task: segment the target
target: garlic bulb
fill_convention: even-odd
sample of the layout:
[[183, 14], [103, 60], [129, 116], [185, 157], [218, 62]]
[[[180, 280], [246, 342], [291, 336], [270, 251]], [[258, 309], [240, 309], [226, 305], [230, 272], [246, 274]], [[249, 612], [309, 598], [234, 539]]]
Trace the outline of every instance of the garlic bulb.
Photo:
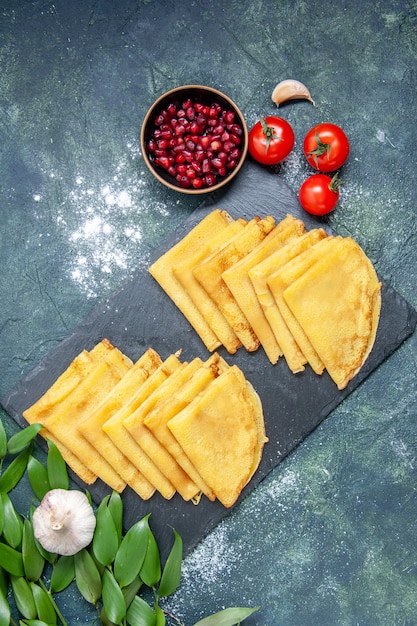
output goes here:
[[277, 84], [272, 93], [272, 101], [278, 106], [285, 101], [293, 99], [308, 99], [314, 106], [314, 102], [307, 87], [299, 81], [294, 79], [286, 79]]
[[94, 512], [85, 494], [76, 490], [54, 489], [46, 493], [41, 503], [34, 512], [33, 519], [34, 535], [46, 551], [68, 556], [77, 553], [91, 542], [94, 533], [96, 522]]

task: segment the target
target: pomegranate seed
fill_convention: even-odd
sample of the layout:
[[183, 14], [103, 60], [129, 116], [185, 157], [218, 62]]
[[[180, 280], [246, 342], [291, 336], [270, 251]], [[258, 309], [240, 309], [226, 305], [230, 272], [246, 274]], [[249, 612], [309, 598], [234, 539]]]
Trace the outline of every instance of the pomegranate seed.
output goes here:
[[159, 158], [167, 156], [167, 151], [162, 149], [156, 149], [154, 152], [156, 158]]
[[218, 158], [213, 158], [211, 161], [212, 166], [219, 170], [219, 169], [223, 167], [223, 162]]
[[182, 105], [182, 108], [185, 110], [189, 108], [193, 107], [193, 100], [192, 102], [191, 98], [189, 98], [185, 100]]
[[167, 172], [172, 176], [175, 177], [177, 172], [176, 171], [175, 166], [171, 165], [167, 168]]
[[225, 167], [224, 165], [218, 169], [218, 172], [219, 176], [224, 177], [226, 175], [227, 171], [226, 165]]
[[208, 148], [211, 142], [211, 138], [206, 135], [200, 138], [199, 143], [202, 149], [205, 150]]
[[191, 184], [191, 182], [189, 178], [186, 175], [180, 176], [177, 175], [176, 179], [180, 186], [184, 188], [188, 188]]
[[184, 163], [186, 159], [185, 158], [184, 153], [183, 155], [182, 150], [180, 153], [176, 155], [175, 159], [176, 163], [180, 164]]
[[208, 174], [211, 170], [210, 160], [207, 158], [203, 160], [202, 165], [202, 171], [204, 174]]
[[202, 172], [202, 168], [201, 164], [197, 161], [193, 161], [191, 164], [191, 166], [193, 169], [197, 174], [201, 174]]
[[227, 124], [232, 124], [234, 121], [235, 115], [233, 111], [229, 110], [227, 111], [226, 111], [224, 115], [224, 119]]
[[156, 117], [155, 122], [156, 125], [159, 126], [165, 122], [164, 116], [161, 114]]
[[195, 117], [195, 110], [193, 107], [189, 106], [186, 110], [186, 116], [188, 120], [193, 120]]
[[192, 179], [194, 179], [196, 176], [196, 171], [191, 167], [187, 169], [186, 174], [187, 178]]
[[177, 116], [178, 118], [182, 118], [186, 117], [186, 113], [184, 109], [179, 109], [177, 112]]
[[210, 187], [216, 184], [216, 177], [214, 173], [207, 173], [205, 177], [204, 176], [204, 181], [207, 187]]
[[147, 144], [147, 150], [150, 152], [154, 152], [156, 148], [156, 142], [154, 139], [150, 139]]
[[167, 113], [172, 117], [174, 117], [176, 114], [176, 107], [174, 103], [170, 103], [167, 108]]
[[222, 149], [222, 144], [219, 140], [215, 140], [211, 142], [210, 146], [213, 151], [218, 151]]
[[203, 187], [203, 182], [202, 178], [198, 177], [197, 177], [192, 181], [192, 185], [195, 189], [199, 189]]
[[186, 164], [184, 163], [180, 164], [179, 163], [176, 167], [176, 170], [178, 174], [185, 175], [186, 172], [188, 168]]
[[227, 169], [231, 170], [235, 168], [237, 165], [238, 161], [235, 159], [229, 159], [226, 164]]
[[236, 145], [240, 145], [241, 142], [241, 138], [237, 135], [233, 133], [230, 138], [231, 141]]

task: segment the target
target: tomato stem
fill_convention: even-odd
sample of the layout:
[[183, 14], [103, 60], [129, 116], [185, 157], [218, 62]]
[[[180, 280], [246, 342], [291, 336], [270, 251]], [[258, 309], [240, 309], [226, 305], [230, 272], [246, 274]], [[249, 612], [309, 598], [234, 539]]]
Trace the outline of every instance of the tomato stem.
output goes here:
[[337, 192], [339, 187], [344, 184], [342, 180], [339, 177], [339, 172], [337, 171], [333, 176], [329, 184], [329, 189], [334, 192], [336, 193]]
[[330, 153], [331, 147], [329, 143], [325, 143], [321, 140], [317, 131], [316, 130], [315, 134], [317, 145], [315, 149], [309, 152], [309, 156], [314, 158], [316, 165], [318, 165], [318, 158], [327, 152], [328, 159], [330, 157]]
[[264, 118], [260, 118], [260, 122], [262, 126], [262, 129], [266, 139], [266, 152], [268, 152], [269, 146], [271, 142], [273, 139], [277, 140], [281, 140], [283, 139], [278, 137], [277, 138], [275, 129], [267, 124], [266, 120]]

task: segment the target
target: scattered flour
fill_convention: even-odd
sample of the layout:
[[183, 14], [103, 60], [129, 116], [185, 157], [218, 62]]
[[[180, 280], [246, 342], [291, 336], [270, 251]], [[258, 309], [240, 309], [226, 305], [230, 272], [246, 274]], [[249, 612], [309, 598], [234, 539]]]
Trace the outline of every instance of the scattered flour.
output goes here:
[[[115, 167], [108, 180], [94, 180], [86, 174], [79, 174], [75, 176], [73, 187], [67, 193], [67, 200], [56, 209], [56, 222], [70, 244], [71, 251], [68, 257], [68, 272], [72, 279], [89, 298], [101, 296], [118, 286], [118, 281], [123, 280], [135, 269], [148, 261], [147, 243], [141, 246], [147, 224], [156, 224], [159, 218], [165, 218], [169, 212], [165, 205], [150, 199], [142, 174], [136, 163], [139, 152], [135, 146], [129, 143], [127, 153]], [[37, 192], [33, 197], [34, 202], [42, 202], [42, 196]], [[51, 173], [49, 178], [59, 178], [56, 173]]]

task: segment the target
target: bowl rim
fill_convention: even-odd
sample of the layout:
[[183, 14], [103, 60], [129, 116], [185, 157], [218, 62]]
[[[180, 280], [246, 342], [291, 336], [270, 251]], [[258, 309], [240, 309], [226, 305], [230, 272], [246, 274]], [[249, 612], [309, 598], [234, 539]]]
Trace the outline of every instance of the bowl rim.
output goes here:
[[[230, 182], [237, 174], [242, 167], [246, 158], [248, 150], [248, 130], [246, 122], [242, 112], [236, 103], [226, 94], [214, 87], [198, 84], [186, 84], [170, 89], [159, 96], [148, 109], [144, 117], [141, 128], [140, 137], [140, 144], [142, 156], [146, 165], [155, 178], [165, 186], [175, 191], [190, 195], [200, 195], [217, 191]], [[193, 89], [209, 92], [222, 98], [229, 103], [239, 116], [239, 121], [243, 131], [244, 141], [241, 158], [235, 168], [231, 171], [229, 175], [213, 186], [200, 189], [188, 188], [183, 188], [170, 182], [160, 175], [150, 160], [145, 147], [145, 133], [148, 122], [155, 110], [163, 100], [172, 96], [179, 92]]]

